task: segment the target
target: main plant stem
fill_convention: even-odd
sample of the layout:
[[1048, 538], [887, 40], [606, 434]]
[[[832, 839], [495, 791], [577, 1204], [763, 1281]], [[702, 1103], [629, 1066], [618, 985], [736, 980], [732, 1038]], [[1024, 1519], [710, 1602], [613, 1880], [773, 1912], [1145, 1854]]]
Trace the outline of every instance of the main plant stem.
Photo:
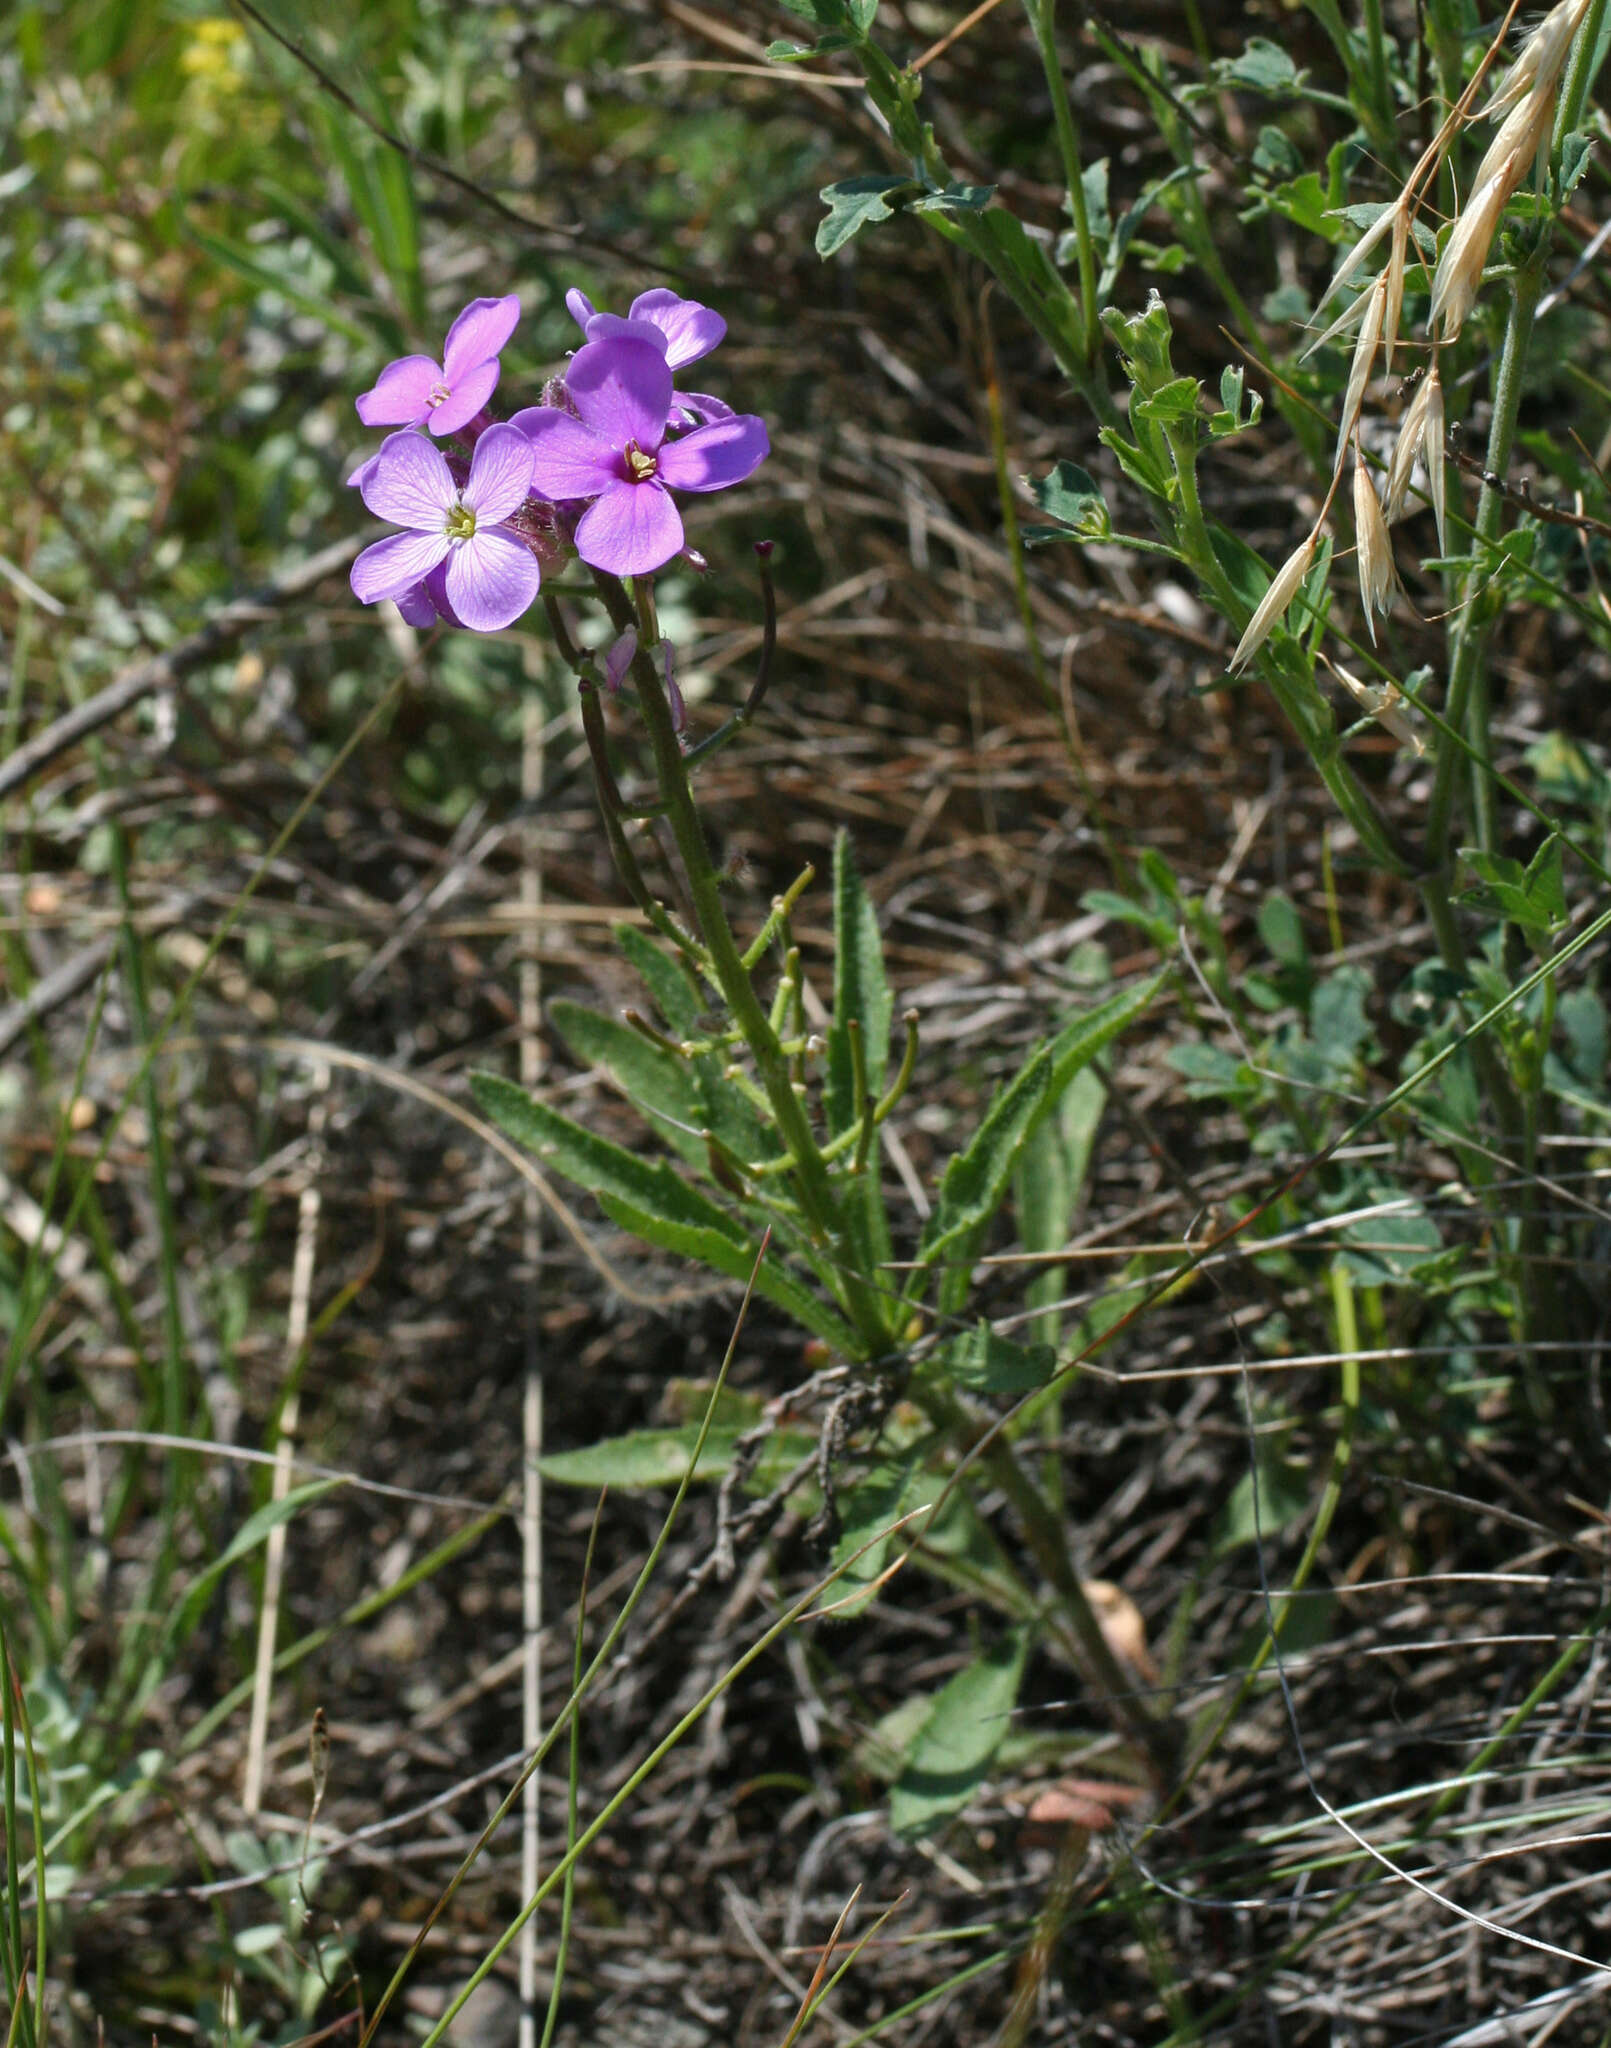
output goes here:
[[[1492, 830], [1490, 754], [1486, 690], [1473, 692], [1484, 667], [1492, 618], [1478, 602], [1490, 559], [1499, 539], [1505, 501], [1503, 492], [1484, 480], [1473, 530], [1473, 561], [1460, 590], [1445, 715], [1452, 728], [1466, 732], [1473, 756], [1473, 809], [1477, 827]], [[1512, 453], [1527, 356], [1543, 280], [1543, 264], [1537, 257], [1515, 276], [1512, 301], [1497, 371], [1485, 467], [1487, 475], [1503, 479]], [[1464, 752], [1446, 739], [1440, 746], [1427, 819], [1427, 863], [1435, 882], [1445, 882], [1455, 815], [1456, 779]]]
[[1088, 368], [1095, 363], [1101, 335], [1096, 263], [1083, 178], [1081, 150], [1070, 97], [1056, 45], [1055, 0], [1023, 0], [1037, 41], [1050, 96], [1074, 226], [1080, 287], [1080, 310]]
[[[893, 1337], [877, 1288], [853, 1264], [829, 1171], [793, 1083], [788, 1059], [751, 982], [721, 900], [720, 884], [694, 800], [667, 696], [652, 651], [659, 638], [651, 583], [637, 586], [639, 645], [631, 666], [662, 796], [711, 970], [730, 1012], [755, 1060], [757, 1075], [791, 1159], [802, 1209], [816, 1236], [835, 1251], [846, 1309], [871, 1357], [889, 1350]], [[618, 628], [631, 621], [623, 591], [600, 578], [598, 586]]]
[[[639, 643], [631, 668], [670, 826], [713, 975], [755, 1061], [759, 1078], [792, 1160], [802, 1207], [814, 1230], [836, 1250], [847, 1310], [871, 1358], [890, 1352], [898, 1341], [875, 1283], [856, 1268], [825, 1159], [797, 1095], [786, 1055], [755, 991], [732, 931], [653, 650], [659, 638], [651, 585], [642, 580], [634, 586]], [[1024, 1471], [1010, 1442], [972, 1417], [949, 1387], [923, 1379], [913, 1384], [913, 1396], [962, 1453], [976, 1449], [985, 1470], [1012, 1506], [1037, 1567], [1057, 1596], [1081, 1659], [1118, 1723], [1145, 1751], [1162, 1786], [1172, 1784], [1181, 1751], [1174, 1722], [1141, 1707], [1104, 1636], [1068, 1553], [1063, 1521]], [[626, 593], [614, 579], [598, 577], [596, 585], [619, 631], [634, 620]]]

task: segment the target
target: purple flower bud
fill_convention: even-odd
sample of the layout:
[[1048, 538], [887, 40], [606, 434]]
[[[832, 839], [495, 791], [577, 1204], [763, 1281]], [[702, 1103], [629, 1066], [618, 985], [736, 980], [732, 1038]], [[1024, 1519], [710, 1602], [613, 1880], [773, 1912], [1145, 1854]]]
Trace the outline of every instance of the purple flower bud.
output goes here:
[[629, 626], [606, 652], [603, 667], [605, 682], [612, 695], [618, 692], [636, 652], [638, 639], [636, 626]]

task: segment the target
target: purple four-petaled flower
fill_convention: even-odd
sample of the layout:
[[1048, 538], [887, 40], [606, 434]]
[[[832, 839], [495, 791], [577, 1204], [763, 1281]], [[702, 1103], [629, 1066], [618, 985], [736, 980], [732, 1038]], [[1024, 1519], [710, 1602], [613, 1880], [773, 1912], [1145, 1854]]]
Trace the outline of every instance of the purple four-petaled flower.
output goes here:
[[631, 323], [642, 323], [653, 327], [664, 336], [666, 359], [674, 372], [712, 352], [726, 335], [726, 323], [721, 315], [695, 301], [683, 299], [668, 289], [660, 288], [638, 295], [624, 317], [598, 312], [582, 291], [572, 288], [566, 295], [566, 306], [589, 341], [616, 337]]
[[363, 551], [350, 572], [353, 591], [365, 604], [387, 599], [407, 603], [410, 622], [426, 622], [426, 606], [473, 630], [494, 631], [513, 623], [532, 603], [540, 584], [540, 566], [530, 544], [506, 523], [528, 498], [532, 479], [532, 446], [524, 434], [512, 425], [493, 425], [479, 435], [465, 482], [461, 486], [441, 451], [415, 432], [389, 435], [359, 484], [368, 509], [408, 530], [383, 539]]
[[666, 440], [674, 399], [670, 355], [642, 333], [618, 331], [589, 342], [573, 357], [564, 382], [577, 416], [556, 407], [529, 408], [511, 422], [528, 435], [535, 453], [530, 482], [537, 495], [554, 500], [592, 500], [575, 525], [575, 546], [585, 563], [615, 575], [646, 575], [672, 559], [684, 546], [683, 525], [667, 487], [700, 492], [721, 490], [746, 479], [770, 451], [766, 427], [758, 416], [730, 415]]
[[[637, 296], [625, 317], [598, 312], [579, 288], [566, 292], [567, 309], [582, 328], [588, 342], [634, 335], [662, 348], [673, 374], [713, 351], [726, 335], [726, 321], [712, 309], [660, 287]], [[674, 429], [733, 417], [731, 406], [709, 394], [677, 391], [668, 425]]]
[[381, 373], [374, 387], [356, 400], [356, 410], [365, 425], [427, 426], [433, 436], [451, 435], [467, 425], [486, 405], [500, 378], [499, 353], [511, 335], [521, 313], [517, 295], [475, 299], [462, 311], [448, 332], [441, 363], [419, 354], [391, 362]]

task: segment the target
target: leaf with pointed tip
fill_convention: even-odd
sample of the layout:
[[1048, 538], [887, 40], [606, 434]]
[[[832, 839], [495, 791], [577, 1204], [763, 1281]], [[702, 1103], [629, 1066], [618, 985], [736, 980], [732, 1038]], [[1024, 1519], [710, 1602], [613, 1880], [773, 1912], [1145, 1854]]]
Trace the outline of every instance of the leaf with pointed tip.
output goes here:
[[891, 197], [898, 193], [918, 191], [915, 181], [909, 178], [871, 175], [838, 182], [823, 189], [819, 195], [830, 210], [816, 231], [815, 244], [818, 255], [825, 259], [833, 255], [865, 227], [892, 217]]
[[612, 927], [612, 935], [628, 962], [644, 981], [672, 1035], [680, 1040], [695, 1036], [705, 1007], [699, 988], [684, 966], [635, 926], [619, 923]]
[[[699, 1424], [668, 1429], [635, 1431], [565, 1452], [547, 1454], [537, 1461], [543, 1477], [557, 1484], [628, 1489], [675, 1486], [686, 1476], [699, 1438]], [[813, 1447], [814, 1439], [801, 1431], [778, 1431], [767, 1439], [751, 1476], [751, 1485], [763, 1491], [785, 1475]], [[732, 1426], [718, 1426], [708, 1432], [692, 1477], [697, 1481], [720, 1479], [731, 1469], [736, 1444], [743, 1431]]]

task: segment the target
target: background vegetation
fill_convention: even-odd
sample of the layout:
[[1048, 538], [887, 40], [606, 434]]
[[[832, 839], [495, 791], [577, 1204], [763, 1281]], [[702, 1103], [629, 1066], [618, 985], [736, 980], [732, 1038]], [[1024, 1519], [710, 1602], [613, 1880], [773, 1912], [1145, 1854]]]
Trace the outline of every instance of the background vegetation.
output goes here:
[[[668, 574], [660, 601], [703, 730], [746, 689], [760, 639], [756, 538], [776, 541], [780, 653], [764, 718], [702, 774], [733, 916], [748, 930], [807, 859], [820, 879], [795, 917], [808, 974], [831, 1001], [829, 873], [846, 826], [884, 936], [897, 1009], [915, 1010], [922, 1053], [884, 1174], [906, 1249], [951, 1153], [1049, 1020], [1168, 969], [1025, 1168], [970, 1310], [1072, 1357], [1178, 1266], [1182, 1249], [1258, 1209], [1256, 1227], [1152, 1303], [1030, 1421], [1047, 1490], [1136, 1699], [1169, 1704], [1191, 1739], [1196, 1773], [1167, 1805], [1064, 1658], [1017, 1644], [965, 1585], [900, 1573], [852, 1617], [780, 1634], [626, 1803], [581, 1862], [554, 2012], [559, 2041], [782, 2042], [852, 1891], [855, 1934], [897, 1907], [811, 2022], [816, 2039], [1193, 2041], [1605, 2039], [1604, 1710], [1600, 1702], [1611, 1479], [1602, 1387], [1610, 1233], [1602, 947], [1293, 1185], [1291, 1177], [1606, 907], [1608, 604], [1605, 168], [1561, 193], [1494, 564], [1462, 528], [1456, 570], [1503, 598], [1489, 639], [1494, 764], [1511, 780], [1462, 891], [1467, 979], [1434, 956], [1438, 909], [1362, 847], [1265, 685], [1227, 686], [1233, 639], [1186, 563], [1117, 540], [1157, 538], [1133, 470], [976, 256], [912, 213], [816, 249], [826, 185], [903, 171], [843, 52], [768, 63], [774, 39], [810, 33], [782, 8], [370, 3], [349, 13], [117, 0], [12, 6], [0, 43], [5, 1955], [17, 2040], [353, 2038], [417, 1938], [387, 2038], [424, 2036], [509, 1923], [523, 1892], [517, 1815], [419, 1937], [523, 1757], [522, 1434], [543, 1385], [542, 1696], [550, 1717], [571, 1692], [572, 1641], [593, 1654], [660, 1532], [670, 1498], [580, 1454], [630, 1430], [698, 1422], [732, 1335], [738, 1294], [544, 1193], [474, 1117], [469, 1069], [540, 1074], [547, 1098], [600, 1133], [641, 1144], [641, 1124], [533, 1007], [641, 1000], [611, 937], [623, 897], [593, 801], [572, 684], [537, 620], [499, 636], [435, 639], [362, 611], [344, 569], [370, 524], [343, 483], [366, 444], [352, 396], [477, 294], [519, 290], [503, 389], [533, 397], [577, 332], [562, 304], [580, 284], [602, 306], [660, 282], [718, 307], [730, 322], [717, 389], [765, 415], [775, 454], [700, 515], [709, 577]], [[1472, 10], [1070, 9], [1058, 24], [1101, 295], [1129, 319], [1161, 294], [1174, 368], [1220, 396], [1197, 479], [1213, 518], [1273, 565], [1321, 505], [1349, 357], [1299, 361], [1296, 325], [1358, 220], [1327, 210], [1386, 201], [1497, 25]], [[819, 1493], [741, 1532], [730, 1578], [706, 1572], [719, 1511], [692, 1495], [580, 1718], [577, 1756], [545, 1767], [541, 1867], [820, 1574]], [[906, 63], [953, 174], [995, 192], [1073, 275], [1079, 253], [1041, 13], [884, 1], [878, 35]], [[823, 1362], [758, 1302], [732, 1347], [727, 1427], [761, 1416]], [[1448, 596], [1426, 515], [1388, 653], [1439, 700]], [[1368, 723], [1345, 759], [1401, 845], [1418, 842], [1431, 770]], [[1090, 505], [1026, 488], [1071, 460], [1101, 489], [1108, 529], [1027, 549], [1021, 527]], [[1457, 366], [1480, 469], [1506, 300], [1475, 316]], [[514, 1951], [456, 2024], [465, 2040], [516, 2038]], [[952, 1692], [954, 1719], [986, 1735], [922, 1769], [921, 1733]], [[539, 2025], [561, 1953], [559, 1906], [537, 1925]], [[1538, 1077], [1525, 1130], [1480, 1060]], [[251, 1718], [265, 1607], [277, 1618], [270, 1711]], [[843, 1472], [883, 1417], [844, 1417]], [[958, 1794], [913, 1815], [913, 1789], [949, 1772]]]

